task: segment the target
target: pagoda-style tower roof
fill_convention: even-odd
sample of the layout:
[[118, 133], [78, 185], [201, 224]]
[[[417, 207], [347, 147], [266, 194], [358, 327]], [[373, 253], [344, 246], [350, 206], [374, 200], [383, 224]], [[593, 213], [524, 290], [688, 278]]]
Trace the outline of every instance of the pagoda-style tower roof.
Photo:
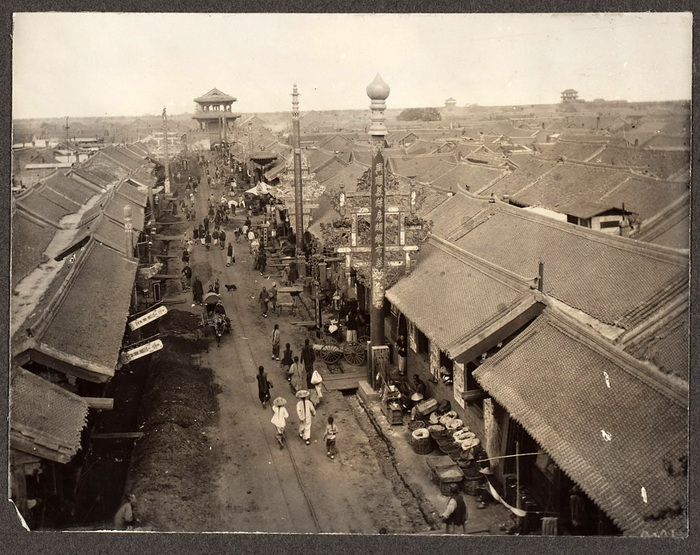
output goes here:
[[218, 102], [222, 103], [231, 102], [236, 102], [237, 99], [222, 92], [216, 88], [214, 88], [205, 94], [193, 100], [197, 103], [205, 103]]

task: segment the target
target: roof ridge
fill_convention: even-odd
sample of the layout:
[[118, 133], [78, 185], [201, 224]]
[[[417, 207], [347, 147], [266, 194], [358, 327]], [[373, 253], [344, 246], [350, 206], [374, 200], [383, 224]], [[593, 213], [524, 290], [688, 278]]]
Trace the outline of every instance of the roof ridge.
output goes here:
[[559, 230], [565, 233], [587, 238], [593, 241], [631, 252], [635, 252], [662, 261], [679, 265], [678, 259], [682, 258], [687, 262], [683, 265], [687, 266], [688, 255], [675, 249], [624, 237], [615, 236], [564, 222], [560, 222], [551, 218], [504, 203], [496, 198], [495, 203], [498, 210], [513, 216]]
[[648, 365], [626, 352], [620, 347], [610, 342], [601, 336], [590, 331], [576, 320], [555, 308], [549, 307], [542, 314], [548, 322], [573, 339], [594, 348], [599, 353], [615, 363], [633, 377], [644, 383], [673, 402], [683, 407], [688, 408], [688, 396], [689, 392], [687, 383], [674, 379], [670, 379], [655, 368]]
[[455, 245], [446, 239], [441, 238], [432, 234], [428, 237], [428, 242], [439, 249], [473, 268], [477, 271], [492, 278], [506, 286], [516, 291], [520, 290], [531, 289], [530, 285], [534, 278], [526, 278], [479, 257]]

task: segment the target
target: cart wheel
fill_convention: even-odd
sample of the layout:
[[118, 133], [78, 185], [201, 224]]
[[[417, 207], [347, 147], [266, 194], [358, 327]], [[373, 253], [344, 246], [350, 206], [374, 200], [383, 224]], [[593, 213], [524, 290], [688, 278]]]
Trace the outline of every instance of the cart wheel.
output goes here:
[[363, 341], [361, 340], [356, 344], [352, 344], [346, 343], [344, 346], [343, 353], [347, 362], [350, 364], [357, 366], [364, 364], [366, 358], [367, 340]]
[[343, 352], [338, 345], [337, 341], [333, 337], [328, 336], [323, 339], [323, 346], [320, 351], [320, 355], [326, 364], [334, 364], [338, 362], [343, 355]]

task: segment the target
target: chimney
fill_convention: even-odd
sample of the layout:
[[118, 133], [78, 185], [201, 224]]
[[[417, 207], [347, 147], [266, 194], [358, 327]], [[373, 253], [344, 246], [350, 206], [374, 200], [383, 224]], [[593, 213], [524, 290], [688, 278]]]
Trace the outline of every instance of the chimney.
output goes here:
[[544, 267], [544, 262], [540, 259], [538, 266], [538, 275], [539, 273], [538, 282], [538, 291], [543, 292]]

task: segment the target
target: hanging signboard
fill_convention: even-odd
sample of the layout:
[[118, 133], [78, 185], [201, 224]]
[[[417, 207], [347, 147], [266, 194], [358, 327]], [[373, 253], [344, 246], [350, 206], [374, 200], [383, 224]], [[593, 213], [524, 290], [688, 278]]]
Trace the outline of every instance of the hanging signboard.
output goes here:
[[162, 305], [154, 310], [144, 315], [139, 317], [128, 323], [129, 327], [133, 331], [163, 316], [168, 312], [167, 307]]
[[150, 342], [130, 350], [122, 352], [121, 357], [122, 363], [126, 364], [134, 360], [155, 352], [163, 348], [163, 342], [158, 338], [157, 340]]

